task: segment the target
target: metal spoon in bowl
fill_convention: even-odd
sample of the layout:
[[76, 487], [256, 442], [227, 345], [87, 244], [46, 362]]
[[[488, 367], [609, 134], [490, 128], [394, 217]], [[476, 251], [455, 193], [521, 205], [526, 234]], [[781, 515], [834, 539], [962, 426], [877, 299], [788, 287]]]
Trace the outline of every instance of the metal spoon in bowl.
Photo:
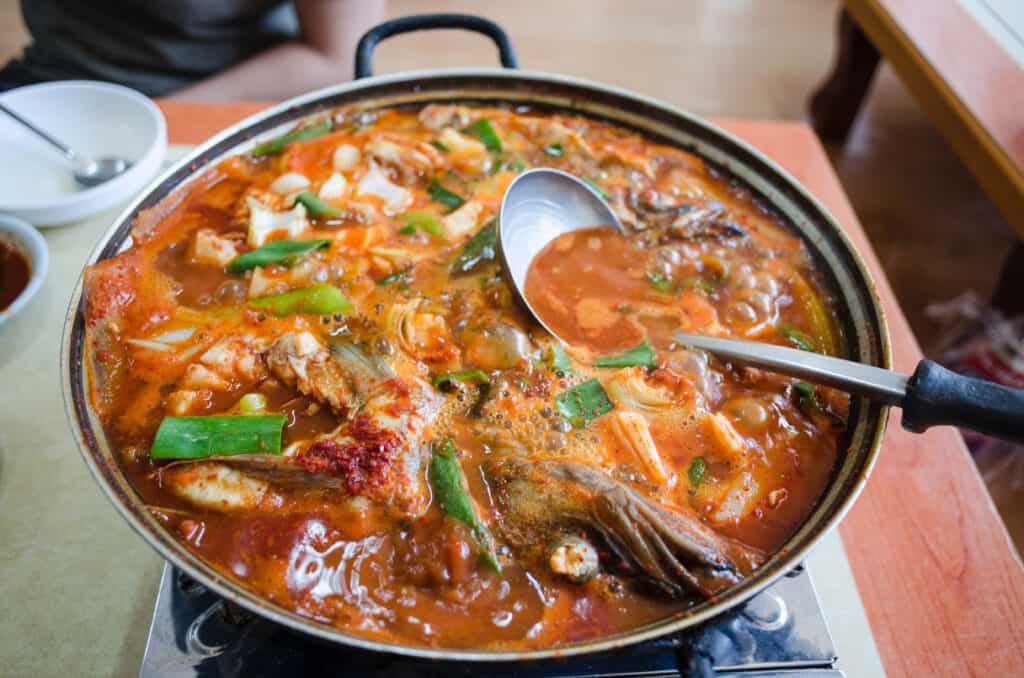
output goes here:
[[131, 163], [123, 158], [107, 156], [93, 159], [81, 155], [68, 146], [37, 127], [19, 114], [0, 103], [0, 110], [59, 150], [72, 165], [74, 178], [78, 184], [86, 188], [97, 186], [122, 174], [131, 167]]
[[[902, 424], [909, 430], [919, 433], [934, 425], [955, 425], [1011, 440], [1024, 441], [1024, 391], [957, 374], [930, 360], [922, 360], [910, 376], [877, 367], [791, 348], [749, 341], [678, 333], [672, 336], [679, 343], [708, 351], [725, 360], [766, 369], [828, 385], [903, 409]], [[524, 293], [526, 277], [533, 259], [552, 240], [563, 233], [600, 226], [612, 226], [625, 234], [625, 228], [595, 189], [571, 174], [554, 169], [538, 168], [523, 173], [511, 183], [502, 201], [498, 221], [499, 254], [505, 276], [518, 302], [553, 336], [557, 336], [532, 307]]]

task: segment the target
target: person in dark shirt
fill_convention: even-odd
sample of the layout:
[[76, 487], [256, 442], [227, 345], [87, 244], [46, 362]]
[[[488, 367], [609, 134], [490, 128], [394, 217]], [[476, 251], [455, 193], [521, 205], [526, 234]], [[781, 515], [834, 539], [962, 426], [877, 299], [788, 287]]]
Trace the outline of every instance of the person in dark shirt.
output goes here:
[[351, 78], [355, 45], [362, 33], [385, 18], [385, 0], [69, 0], [21, 0], [22, 14], [33, 40], [20, 57], [0, 69], [0, 90], [33, 83], [67, 79], [96, 79], [123, 84], [151, 96], [175, 96], [194, 99], [282, 99]]

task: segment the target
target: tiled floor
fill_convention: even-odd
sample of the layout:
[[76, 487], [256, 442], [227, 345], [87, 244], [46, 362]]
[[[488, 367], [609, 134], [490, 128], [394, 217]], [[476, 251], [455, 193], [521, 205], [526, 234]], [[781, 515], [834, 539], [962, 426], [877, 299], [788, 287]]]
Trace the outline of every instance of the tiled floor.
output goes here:
[[[827, 73], [833, 57], [835, 18], [839, 0], [674, 0], [574, 0], [566, 2], [521, 0], [497, 3], [454, 1], [428, 3], [433, 10], [483, 13], [503, 25], [512, 37], [524, 68], [572, 74], [630, 88], [703, 115], [804, 119], [808, 95]], [[1012, 232], [888, 67], [881, 68], [865, 108], [847, 144], [829, 149], [842, 181], [877, 250], [914, 329], [927, 351], [934, 328], [922, 311], [925, 305], [973, 288], [985, 299], [994, 285], [1002, 256], [1013, 241]], [[378, 71], [495, 63], [494, 49], [482, 38], [452, 31], [408, 36], [382, 44], [376, 59]], [[0, 0], [0, 63], [16, 53], [27, 39], [15, 0]], [[390, 14], [401, 15], [425, 11], [423, 1], [390, 0]], [[1020, 544], [1024, 535], [1024, 505], [1020, 506], [1021, 520], [1010, 520]]]

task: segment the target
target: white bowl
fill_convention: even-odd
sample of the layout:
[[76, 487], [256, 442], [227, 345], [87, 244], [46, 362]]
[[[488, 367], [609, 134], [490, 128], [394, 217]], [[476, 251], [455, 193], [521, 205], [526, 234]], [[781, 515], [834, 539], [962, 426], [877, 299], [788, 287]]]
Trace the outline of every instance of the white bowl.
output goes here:
[[0, 211], [18, 216], [37, 226], [50, 226], [85, 219], [129, 199], [142, 190], [160, 169], [167, 148], [166, 125], [163, 115], [153, 102], [142, 94], [123, 86], [89, 81], [63, 81], [21, 87], [0, 95], [1, 102], [84, 156], [119, 156], [131, 161], [132, 167], [122, 175], [96, 187], [85, 189], [76, 185], [69, 164], [58, 151], [5, 114], [0, 113], [0, 137], [3, 141], [3, 161], [0, 165]]
[[29, 262], [30, 276], [28, 284], [8, 307], [0, 312], [0, 326], [20, 311], [39, 290], [48, 271], [49, 257], [47, 245], [41, 234], [31, 225], [16, 217], [0, 214], [0, 242], [12, 247]]

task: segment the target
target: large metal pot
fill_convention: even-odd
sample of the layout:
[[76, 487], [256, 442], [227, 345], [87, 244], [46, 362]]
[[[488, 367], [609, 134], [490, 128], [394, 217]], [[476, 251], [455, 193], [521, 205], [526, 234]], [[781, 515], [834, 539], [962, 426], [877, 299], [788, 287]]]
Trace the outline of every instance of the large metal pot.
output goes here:
[[[173, 190], [193, 180], [226, 156], [242, 152], [300, 118], [346, 104], [368, 109], [443, 101], [502, 103], [565, 111], [594, 117], [637, 130], [656, 141], [677, 145], [699, 155], [739, 181], [786, 219], [808, 244], [837, 298], [848, 358], [883, 367], [891, 366], [888, 337], [882, 310], [867, 269], [832, 215], [785, 171], [744, 142], [698, 118], [648, 98], [616, 88], [571, 77], [515, 70], [515, 58], [502, 30], [488, 21], [457, 15], [436, 15], [392, 21], [367, 34], [360, 46], [356, 80], [290, 100], [251, 117], [213, 137], [160, 177], [118, 217], [90, 256], [89, 265], [113, 256], [130, 245], [130, 227], [140, 211], [155, 206]], [[224, 598], [287, 627], [339, 644], [422, 657], [464, 660], [520, 660], [590, 653], [619, 647], [697, 626], [739, 605], [795, 567], [828, 531], [837, 525], [862, 488], [878, 454], [887, 418], [887, 408], [853, 396], [848, 427], [831, 481], [813, 512], [790, 540], [751, 577], [713, 600], [698, 605], [684, 615], [672, 616], [625, 633], [558, 648], [515, 651], [451, 650], [380, 642], [356, 636], [306, 618], [251, 593], [202, 562], [153, 517], [126, 478], [90, 405], [81, 280], [73, 292], [65, 323], [61, 361], [66, 411], [76, 440], [94, 477], [124, 518], [162, 556]], [[505, 68], [420, 71], [369, 78], [369, 57], [377, 40], [402, 32], [434, 27], [465, 28], [486, 33], [498, 43]]]

